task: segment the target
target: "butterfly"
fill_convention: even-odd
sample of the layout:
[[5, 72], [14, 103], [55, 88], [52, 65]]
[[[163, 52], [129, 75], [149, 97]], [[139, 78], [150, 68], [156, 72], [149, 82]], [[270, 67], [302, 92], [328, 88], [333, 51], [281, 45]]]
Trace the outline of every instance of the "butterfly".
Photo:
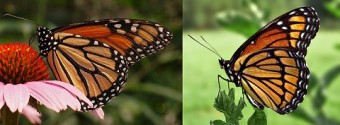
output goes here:
[[101, 107], [109, 102], [112, 98], [117, 96], [121, 91], [124, 84], [127, 80], [129, 68], [141, 59], [162, 49], [168, 45], [173, 36], [171, 32], [166, 27], [154, 22], [142, 20], [122, 18], [118, 18], [114, 19], [107, 19], [70, 24], [69, 25], [49, 30], [47, 27], [38, 27], [37, 31], [40, 55], [47, 58], [47, 61], [56, 79], [62, 81], [66, 82], [74, 86], [86, 95], [93, 104], [93, 108], [90, 108], [87, 104], [80, 100], [82, 110], [85, 111], [92, 110]]
[[306, 63], [305, 57], [307, 53], [307, 48], [310, 44], [311, 40], [315, 37], [319, 27], [319, 19], [315, 10], [313, 7], [302, 7], [290, 11], [275, 19], [262, 28], [241, 45], [229, 60], [220, 59], [219, 62], [222, 69], [224, 69], [231, 82], [235, 83], [237, 87], [241, 87], [246, 96], [252, 105], [260, 109], [264, 109], [264, 106], [270, 108], [280, 114], [286, 114], [294, 110], [303, 101], [304, 97], [307, 93], [308, 82], [310, 73]]

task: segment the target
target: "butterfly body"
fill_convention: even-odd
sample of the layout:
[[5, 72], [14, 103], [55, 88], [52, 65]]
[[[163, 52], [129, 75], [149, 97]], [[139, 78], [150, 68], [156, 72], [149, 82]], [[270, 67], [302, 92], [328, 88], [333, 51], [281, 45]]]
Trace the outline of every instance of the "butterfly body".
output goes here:
[[131, 66], [143, 58], [162, 49], [167, 46], [172, 38], [171, 32], [164, 27], [156, 23], [148, 21], [132, 19], [106, 19], [102, 20], [82, 22], [69, 25], [51, 30], [45, 27], [38, 27], [37, 31], [40, 53], [42, 56], [46, 57], [49, 65], [56, 78], [57, 79], [72, 84], [86, 95], [94, 105], [92, 109], [81, 101], [82, 110], [86, 111], [98, 108], [108, 103], [111, 99], [119, 94], [124, 84], [127, 80], [128, 70]]
[[302, 101], [307, 92], [308, 82], [310, 73], [306, 63], [305, 58], [310, 41], [314, 38], [319, 28], [319, 20], [313, 7], [302, 7], [293, 10], [275, 19], [269, 23], [252, 36], [243, 44], [239, 48], [234, 54], [230, 60], [219, 59], [219, 62], [222, 69], [224, 69], [231, 82], [234, 82], [238, 87], [242, 87], [252, 105], [258, 108], [262, 109], [266, 106], [281, 114], [285, 114], [294, 110]]

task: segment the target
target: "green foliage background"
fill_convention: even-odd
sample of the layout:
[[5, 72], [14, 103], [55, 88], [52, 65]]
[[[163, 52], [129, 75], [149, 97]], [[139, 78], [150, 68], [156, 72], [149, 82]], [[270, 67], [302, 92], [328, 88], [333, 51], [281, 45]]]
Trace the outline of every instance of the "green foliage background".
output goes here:
[[[96, 118], [89, 113], [82, 113], [70, 111], [65, 111], [57, 113], [45, 108], [41, 107], [43, 124], [54, 125], [63, 125], [76, 124], [87, 125], [100, 124], [107, 125], [118, 124], [122, 125], [126, 124], [143, 125], [149, 124], [160, 125], [179, 125], [182, 121], [182, 39], [182, 0], [176, 0], [167, 1], [163, 0], [48, 0], [22, 0], [18, 1], [8, 0], [0, 0], [0, 15], [8, 13], [31, 20], [39, 25], [54, 28], [72, 23], [82, 22], [88, 20], [94, 20], [106, 18], [133, 18], [153, 21], [161, 24], [169, 28], [174, 33], [174, 38], [169, 46], [165, 49], [151, 56], [144, 59], [130, 69], [128, 81], [120, 95], [104, 107], [105, 116], [105, 120], [102, 121]], [[29, 22], [10, 17], [0, 17], [0, 42], [5, 43], [18, 41], [28, 43], [29, 37], [36, 31], [36, 26]], [[25, 117], [21, 117], [20, 124], [29, 124]], [[36, 40], [33, 46], [37, 48]]]
[[[218, 90], [217, 75], [219, 74], [227, 78], [224, 70], [220, 69], [218, 61], [219, 58], [211, 52], [204, 48], [187, 36], [189, 34], [193, 36], [197, 39], [202, 36], [226, 59], [230, 59], [232, 55], [241, 44], [251, 35], [268, 22], [288, 11], [303, 6], [313, 6], [317, 11], [321, 22], [320, 29], [315, 39], [313, 39], [308, 49], [308, 53], [306, 59], [310, 70], [312, 74], [309, 84], [308, 93], [298, 109], [286, 115], [280, 115], [270, 109], [266, 108], [265, 111], [268, 125], [285, 125], [289, 124], [306, 125], [339, 125], [340, 121], [338, 115], [340, 111], [340, 99], [337, 94], [340, 87], [339, 67], [340, 61], [338, 58], [340, 53], [339, 49], [340, 41], [340, 22], [338, 14], [340, 12], [338, 0], [317, 1], [307, 0], [302, 0], [298, 1], [292, 0], [278, 0], [274, 1], [268, 0], [242, 0], [238, 1], [228, 0], [216, 0], [212, 2], [211, 0], [184, 0], [184, 12], [183, 22], [184, 26], [183, 43], [183, 107], [184, 115], [183, 125], [209, 124], [210, 120], [220, 119], [225, 120], [224, 115], [218, 111], [213, 107]], [[239, 124], [245, 125], [255, 110], [246, 98], [246, 106], [242, 112], [243, 117]], [[241, 88], [236, 88], [234, 84], [230, 82], [230, 87], [235, 88], [235, 104], [242, 95]], [[227, 82], [221, 81], [222, 89], [228, 93]]]

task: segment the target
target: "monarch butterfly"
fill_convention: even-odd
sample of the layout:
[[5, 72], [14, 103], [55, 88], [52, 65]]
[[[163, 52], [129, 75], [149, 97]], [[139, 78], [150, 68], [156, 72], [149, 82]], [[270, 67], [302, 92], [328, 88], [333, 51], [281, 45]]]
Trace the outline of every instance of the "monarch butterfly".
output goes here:
[[308, 82], [310, 73], [306, 63], [305, 58], [310, 41], [315, 37], [319, 27], [319, 19], [315, 10], [313, 7], [303, 7], [292, 10], [275, 19], [262, 28], [239, 47], [230, 60], [219, 59], [220, 67], [225, 70], [230, 80], [238, 86], [242, 87], [252, 105], [260, 109], [264, 109], [264, 106], [268, 107], [280, 114], [285, 114], [294, 110], [302, 101], [307, 92]]
[[37, 30], [40, 55], [47, 58], [47, 61], [53, 73], [57, 79], [71, 84], [81, 91], [90, 99], [93, 104], [93, 108], [88, 107], [84, 102], [80, 100], [82, 110], [85, 111], [96, 109], [106, 104], [114, 97], [118, 95], [127, 79], [128, 68], [143, 58], [162, 49], [169, 44], [173, 35], [167, 28], [151, 21], [132, 19], [116, 18], [118, 19], [106, 19], [94, 21], [88, 21], [80, 23], [71, 24], [63, 27], [56, 28], [51, 30], [45, 27], [38, 27]]
[[294, 110], [302, 102], [304, 97], [307, 93], [308, 81], [310, 73], [306, 63], [305, 58], [310, 41], [315, 37], [319, 27], [319, 19], [315, 10], [313, 7], [302, 7], [290, 11], [275, 19], [263, 27], [241, 45], [233, 55], [230, 60], [224, 60], [213, 48], [211, 49], [205, 46], [196, 40], [197, 42], [216, 54], [221, 57], [219, 63], [222, 69], [224, 69], [229, 78], [229, 80], [220, 76], [218, 77], [234, 83], [237, 87], [241, 87], [246, 96], [252, 105], [260, 109], [264, 109], [264, 106], [272, 109], [280, 114], [286, 114]]

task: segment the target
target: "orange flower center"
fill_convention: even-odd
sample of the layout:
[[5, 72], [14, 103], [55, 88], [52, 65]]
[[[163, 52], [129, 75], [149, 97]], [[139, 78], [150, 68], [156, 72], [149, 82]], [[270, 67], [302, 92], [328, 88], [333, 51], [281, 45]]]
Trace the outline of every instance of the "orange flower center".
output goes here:
[[0, 82], [16, 84], [23, 83], [31, 81], [35, 81], [49, 79], [49, 74], [47, 70], [47, 66], [37, 52], [30, 46], [26, 44], [20, 43], [10, 43], [8, 44], [0, 44]]

